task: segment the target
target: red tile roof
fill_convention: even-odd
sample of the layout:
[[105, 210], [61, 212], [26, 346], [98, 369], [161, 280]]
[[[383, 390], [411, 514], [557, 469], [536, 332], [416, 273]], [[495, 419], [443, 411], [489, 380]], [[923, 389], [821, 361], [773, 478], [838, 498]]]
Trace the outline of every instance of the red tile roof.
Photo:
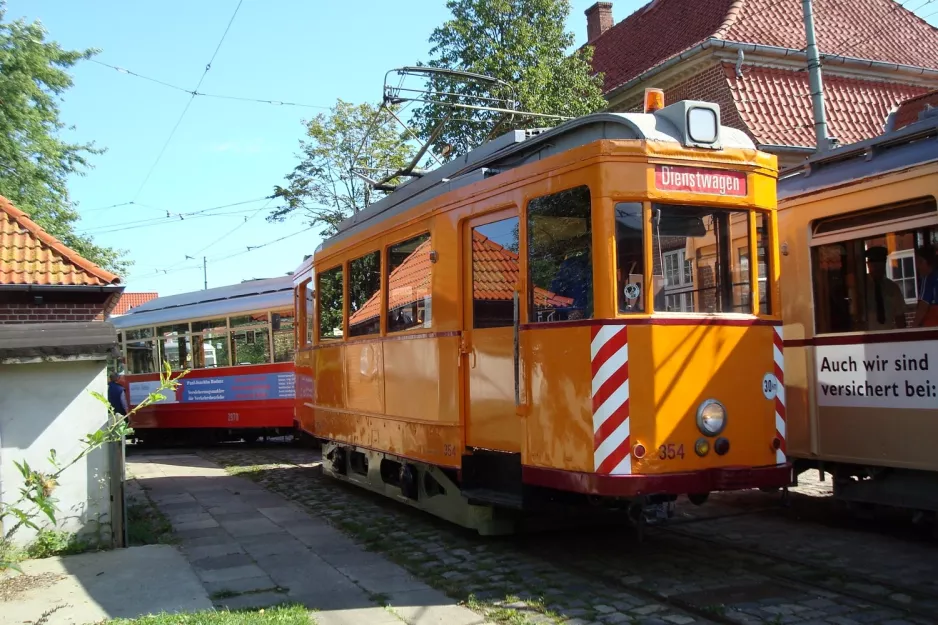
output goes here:
[[[604, 33], [591, 44], [595, 47], [593, 68], [605, 74], [605, 90], [612, 90], [658, 64], [711, 38], [796, 49], [803, 49], [805, 42], [801, 4], [799, 0], [679, 0], [654, 0]], [[815, 27], [820, 51], [825, 54], [843, 55], [907, 65], [938, 68], [938, 30], [892, 0], [816, 0], [815, 5]]]
[[[509, 301], [513, 298], [514, 286], [518, 283], [519, 266], [517, 253], [511, 252], [474, 230], [473, 235], [473, 297], [478, 300], [493, 301]], [[389, 275], [389, 306], [391, 310], [419, 301], [430, 292], [431, 267], [429, 254], [430, 244], [429, 240], [416, 248], [414, 252]], [[357, 311], [350, 316], [349, 324], [359, 324], [377, 317], [380, 313], [380, 298], [377, 292]], [[540, 307], [553, 306], [568, 306], [574, 301], [537, 287], [534, 291], [536, 305]]]
[[[757, 143], [814, 147], [815, 143], [809, 85], [806, 73], [778, 69], [749, 67], [741, 79], [736, 77], [734, 65], [724, 63], [724, 69], [733, 100], [741, 117]], [[824, 78], [826, 112], [830, 135], [836, 137], [843, 144], [864, 140], [882, 133], [887, 115], [898, 103], [924, 92], [924, 88], [899, 84], [856, 79], [833, 75]]]
[[15, 207], [5, 198], [0, 195], [0, 285], [72, 285], [101, 286], [119, 284], [120, 278], [87, 260], [42, 229], [23, 212]]
[[112, 316], [124, 314], [132, 308], [150, 301], [159, 297], [157, 292], [123, 292], [111, 313]]
[[897, 130], [916, 122], [919, 121], [919, 115], [928, 108], [934, 108], [938, 107], [938, 89], [907, 100], [901, 104], [895, 114], [893, 125], [893, 129]]

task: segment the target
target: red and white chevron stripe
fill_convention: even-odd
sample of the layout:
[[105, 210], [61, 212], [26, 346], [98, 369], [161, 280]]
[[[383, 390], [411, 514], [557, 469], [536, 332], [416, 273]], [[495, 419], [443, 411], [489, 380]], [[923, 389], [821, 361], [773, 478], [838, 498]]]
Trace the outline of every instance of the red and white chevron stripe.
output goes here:
[[777, 389], [775, 399], [775, 410], [776, 436], [781, 440], [781, 446], [776, 452], [776, 464], [782, 464], [786, 462], [786, 406], [785, 401], [783, 337], [783, 331], [781, 326], [775, 326], [773, 338], [774, 368], [774, 374], [777, 380]]
[[629, 383], [627, 327], [623, 325], [593, 326], [591, 344], [592, 402], [594, 441], [594, 471], [599, 474], [623, 475], [631, 473], [631, 453], [629, 419]]

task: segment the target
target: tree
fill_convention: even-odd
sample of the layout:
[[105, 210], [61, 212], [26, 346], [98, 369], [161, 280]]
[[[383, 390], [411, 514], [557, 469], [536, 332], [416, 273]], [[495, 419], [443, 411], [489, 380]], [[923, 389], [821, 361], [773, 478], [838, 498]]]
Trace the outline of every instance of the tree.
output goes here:
[[104, 152], [92, 143], [74, 144], [62, 140], [58, 133], [66, 126], [60, 119], [58, 100], [73, 83], [67, 70], [79, 61], [94, 56], [95, 50], [65, 51], [56, 42], [46, 41], [46, 31], [39, 22], [27, 23], [23, 20], [4, 23], [5, 3], [0, 0], [0, 193], [28, 215], [46, 231], [89, 260], [116, 273], [124, 273], [130, 264], [122, 259], [123, 252], [95, 244], [91, 238], [75, 233], [75, 224], [80, 217], [69, 200], [67, 180], [71, 174], [83, 175], [86, 168], [90, 167], [87, 156]]
[[[574, 35], [563, 28], [570, 11], [570, 0], [448, 0], [447, 5], [453, 17], [435, 30], [429, 39], [432, 44], [430, 67], [474, 72], [502, 80], [513, 86], [518, 110], [574, 117], [597, 111], [606, 106], [602, 94], [602, 77], [591, 70], [592, 47], [585, 47], [568, 54], [574, 42]], [[435, 153], [450, 156], [466, 152], [482, 143], [490, 133], [500, 134], [510, 129], [550, 125], [556, 122], [539, 118], [515, 116], [511, 122], [498, 113], [456, 109], [454, 120], [448, 122], [433, 148]], [[434, 97], [437, 101], [479, 105], [478, 96], [509, 98], [512, 94], [496, 87], [486, 87], [441, 75], [427, 81], [432, 91], [459, 95]], [[425, 104], [415, 112], [414, 120], [422, 137], [428, 137], [438, 121], [455, 110], [442, 104]]]
[[352, 104], [339, 99], [330, 112], [320, 114], [307, 123], [306, 140], [301, 140], [302, 161], [286, 178], [288, 186], [276, 186], [274, 195], [284, 200], [287, 205], [277, 209], [267, 218], [271, 221], [282, 221], [290, 214], [300, 211], [311, 227], [319, 225], [325, 226], [322, 234], [327, 236], [334, 233], [339, 223], [372, 202], [375, 193], [367, 182], [350, 172], [352, 168], [358, 168], [371, 178], [381, 178], [406, 165], [414, 154], [413, 147], [407, 143], [401, 129], [395, 128], [396, 121], [387, 112], [369, 104]]

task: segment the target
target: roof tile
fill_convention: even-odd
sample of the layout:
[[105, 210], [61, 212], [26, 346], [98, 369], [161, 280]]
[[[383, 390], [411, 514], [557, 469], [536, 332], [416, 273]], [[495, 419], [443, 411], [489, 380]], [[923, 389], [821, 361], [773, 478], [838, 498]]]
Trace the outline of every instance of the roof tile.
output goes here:
[[105, 286], [120, 283], [120, 278], [87, 260], [42, 229], [23, 212], [15, 207], [4, 197], [0, 195], [0, 285], [45, 285]]
[[[593, 66], [596, 71], [604, 72], [605, 90], [609, 91], [670, 58], [711, 38], [781, 47], [800, 50], [806, 45], [800, 0], [694, 0], [654, 0], [605, 32], [591, 44], [595, 47]], [[938, 69], [938, 30], [893, 0], [815, 0], [815, 25], [819, 49], [824, 54], [843, 55], [886, 62]]]
[[[757, 67], [748, 68], [742, 78], [737, 78], [733, 64], [723, 64], [724, 72], [735, 103], [741, 117], [759, 144], [814, 147], [815, 141], [807, 73], [788, 70]], [[830, 134], [846, 144], [867, 139], [882, 133], [887, 115], [898, 103], [926, 92], [925, 88], [907, 85], [858, 79], [832, 75], [825, 78], [825, 106]], [[766, 88], [772, 85], [771, 94]]]
[[159, 296], [157, 292], [123, 292], [120, 297], [111, 313], [112, 316], [121, 315], [126, 313], [131, 309], [158, 298]]
[[894, 123], [894, 129], [898, 130], [919, 120], [919, 114], [929, 108], [933, 108], [938, 107], [938, 89], [918, 96], [901, 103], [895, 114]]

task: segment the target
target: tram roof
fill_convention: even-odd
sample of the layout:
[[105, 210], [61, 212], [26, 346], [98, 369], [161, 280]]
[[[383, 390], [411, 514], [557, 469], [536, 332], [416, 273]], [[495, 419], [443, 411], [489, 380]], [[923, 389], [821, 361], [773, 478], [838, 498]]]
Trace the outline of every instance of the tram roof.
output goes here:
[[156, 326], [197, 319], [228, 316], [242, 312], [288, 308], [293, 307], [293, 276], [287, 276], [248, 281], [237, 284], [157, 298], [132, 309], [126, 314], [112, 319], [111, 323], [119, 329]]
[[[577, 118], [548, 129], [514, 130], [488, 142], [418, 178], [407, 181], [392, 193], [342, 222], [336, 234], [321, 243], [317, 251], [343, 240], [376, 223], [394, 216], [431, 199], [506, 171], [600, 140], [637, 140], [682, 145], [688, 132], [676, 122], [685, 114], [678, 107], [697, 106], [716, 110], [719, 125], [719, 106], [711, 103], [683, 101], [648, 114], [632, 113], [596, 113]], [[754, 143], [743, 131], [720, 124], [718, 128], [718, 148], [756, 149]]]
[[895, 131], [885, 133], [867, 140], [848, 145], [811, 157], [797, 167], [781, 172], [777, 188], [778, 200], [782, 200], [830, 187], [896, 171], [938, 160], [938, 117], [930, 117]]

